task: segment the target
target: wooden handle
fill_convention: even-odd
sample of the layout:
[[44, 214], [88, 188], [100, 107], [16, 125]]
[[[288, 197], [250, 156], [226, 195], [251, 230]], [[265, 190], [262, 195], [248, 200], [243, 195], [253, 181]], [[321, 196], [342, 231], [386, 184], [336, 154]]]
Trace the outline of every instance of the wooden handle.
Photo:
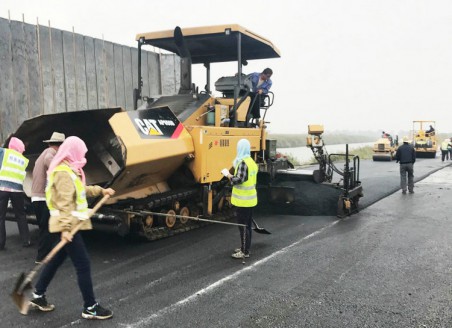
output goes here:
[[[39, 267], [43, 265], [48, 263], [56, 254], [59, 250], [60, 250], [67, 244], [67, 240], [61, 240], [48, 254], [42, 261], [39, 265]], [[110, 197], [108, 194], [103, 196], [103, 197], [95, 206], [91, 211], [87, 219], [91, 218]], [[70, 232], [71, 236], [73, 236], [79, 231], [85, 220], [80, 220], [73, 228]]]

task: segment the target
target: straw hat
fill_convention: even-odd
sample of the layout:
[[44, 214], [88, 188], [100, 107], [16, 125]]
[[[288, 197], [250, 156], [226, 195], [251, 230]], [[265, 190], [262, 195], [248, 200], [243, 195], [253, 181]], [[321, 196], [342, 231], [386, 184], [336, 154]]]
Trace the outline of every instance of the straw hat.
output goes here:
[[43, 142], [48, 143], [63, 143], [65, 139], [65, 134], [56, 132], [53, 132], [50, 139], [48, 140], [43, 140]]

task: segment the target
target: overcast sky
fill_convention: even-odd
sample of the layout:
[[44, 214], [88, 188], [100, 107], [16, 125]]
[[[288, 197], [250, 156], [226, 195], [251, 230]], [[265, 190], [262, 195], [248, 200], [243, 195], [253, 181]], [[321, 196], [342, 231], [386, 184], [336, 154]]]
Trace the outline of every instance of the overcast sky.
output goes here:
[[[137, 46], [134, 40], [137, 33], [172, 29], [176, 26], [185, 27], [225, 24], [239, 24], [272, 41], [283, 55], [278, 59], [250, 61], [244, 72], [249, 73], [270, 67], [274, 70], [272, 90], [275, 94], [275, 103], [267, 115], [270, 131], [277, 133], [305, 133], [308, 124], [324, 124], [326, 131], [341, 130], [357, 131], [366, 130], [384, 130], [392, 132], [411, 129], [413, 120], [435, 120], [438, 132], [452, 132], [452, 0], [261, 0], [257, 1], [235, 0], [128, 0], [80, 0], [74, 1], [52, 0], [0, 0], [0, 17], [21, 21], [23, 13], [27, 23], [48, 25], [49, 19], [53, 27], [95, 37], [130, 46]], [[212, 82], [224, 75], [234, 75], [237, 66], [212, 66]], [[205, 81], [194, 81], [202, 87]]]

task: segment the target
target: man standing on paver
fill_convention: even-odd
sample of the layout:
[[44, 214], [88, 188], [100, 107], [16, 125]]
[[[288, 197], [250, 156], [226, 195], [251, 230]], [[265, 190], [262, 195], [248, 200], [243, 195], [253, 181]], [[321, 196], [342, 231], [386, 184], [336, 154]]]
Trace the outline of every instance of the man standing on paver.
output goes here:
[[[416, 155], [414, 147], [410, 144], [407, 136], [403, 136], [403, 145], [398, 148], [396, 154], [396, 163], [400, 163], [400, 169], [401, 185], [402, 193], [406, 194], [407, 190], [407, 186], [408, 186], [408, 190], [410, 194], [414, 193], [414, 172], [413, 167], [416, 160]], [[407, 183], [407, 174], [408, 176], [408, 185]]]

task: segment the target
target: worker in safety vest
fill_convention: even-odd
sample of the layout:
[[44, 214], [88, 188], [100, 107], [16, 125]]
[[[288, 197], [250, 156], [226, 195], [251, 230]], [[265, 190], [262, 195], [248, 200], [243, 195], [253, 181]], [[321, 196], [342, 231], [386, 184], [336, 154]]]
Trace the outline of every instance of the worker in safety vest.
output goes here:
[[448, 160], [449, 160], [449, 152], [448, 148], [450, 144], [450, 140], [451, 139], [447, 138], [441, 143], [441, 149], [442, 159], [443, 163], [445, 159]]
[[236, 249], [231, 257], [240, 259], [245, 257], [249, 257], [250, 251], [252, 231], [252, 219], [253, 209], [257, 204], [257, 195], [256, 186], [258, 167], [250, 155], [250, 142], [246, 139], [240, 139], [237, 145], [237, 155], [233, 162], [233, 166], [235, 170], [233, 175], [226, 169], [222, 170], [223, 175], [229, 178], [233, 186], [231, 201], [236, 209], [237, 223], [246, 225], [246, 229], [242, 226], [239, 227], [241, 242], [241, 247]]
[[28, 247], [31, 245], [28, 225], [26, 219], [24, 204], [23, 183], [26, 176], [26, 170], [29, 160], [21, 154], [25, 151], [24, 143], [16, 137], [12, 137], [7, 148], [0, 148], [0, 250], [5, 250], [6, 236], [5, 222], [8, 203], [10, 199], [15, 216], [23, 247]]
[[114, 190], [110, 188], [105, 189], [99, 186], [85, 186], [85, 176], [82, 168], [86, 163], [85, 155], [87, 151], [85, 143], [78, 137], [72, 136], [65, 139], [59, 148], [48, 169], [48, 182], [46, 188], [46, 201], [50, 212], [49, 227], [49, 232], [59, 234], [60, 238], [68, 242], [52, 259], [43, 269], [37, 282], [33, 297], [30, 302], [31, 306], [45, 312], [54, 310], [54, 305], [47, 302], [45, 294], [46, 290], [57, 270], [69, 255], [76, 270], [78, 284], [84, 301], [82, 317], [86, 319], [107, 319], [112, 317], [113, 312], [99, 305], [95, 299], [91, 274], [89, 257], [81, 234], [77, 233], [72, 236], [69, 231], [82, 220], [81, 230], [91, 230], [92, 226], [86, 197], [114, 194]]

